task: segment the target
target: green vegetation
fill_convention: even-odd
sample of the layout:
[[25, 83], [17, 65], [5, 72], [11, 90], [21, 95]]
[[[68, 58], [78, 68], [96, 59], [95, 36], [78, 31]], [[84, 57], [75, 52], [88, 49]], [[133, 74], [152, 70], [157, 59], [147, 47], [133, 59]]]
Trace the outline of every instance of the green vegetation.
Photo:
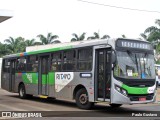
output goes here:
[[111, 37], [108, 35], [103, 35], [103, 37], [100, 37], [99, 33], [95, 32], [93, 33], [94, 35], [87, 38], [87, 40], [88, 40], [92, 39], [90, 40], [99, 39], [107, 39]]
[[54, 40], [60, 37], [57, 35], [52, 35], [52, 33], [48, 33], [46, 38], [45, 36], [41, 34], [37, 35], [38, 39], [39, 37], [42, 45], [43, 45], [56, 43], [60, 43], [60, 41], [58, 40]]
[[156, 19], [158, 20], [155, 20], [155, 26], [148, 27], [144, 32], [145, 33], [141, 33], [140, 35], [143, 39], [152, 43], [156, 52], [155, 53], [155, 57], [157, 65], [159, 62], [160, 64], [160, 56], [159, 58], [160, 54], [160, 19]]
[[85, 38], [86, 33], [83, 33], [79, 36], [75, 33], [72, 34], [73, 38], [72, 37], [71, 42], [78, 41], [83, 41]]
[[12, 37], [10, 37], [7, 39], [3, 41], [6, 43], [6, 48], [9, 53], [14, 54], [12, 53], [24, 52], [25, 50], [25, 42], [24, 38], [20, 37], [18, 37], [15, 39]]

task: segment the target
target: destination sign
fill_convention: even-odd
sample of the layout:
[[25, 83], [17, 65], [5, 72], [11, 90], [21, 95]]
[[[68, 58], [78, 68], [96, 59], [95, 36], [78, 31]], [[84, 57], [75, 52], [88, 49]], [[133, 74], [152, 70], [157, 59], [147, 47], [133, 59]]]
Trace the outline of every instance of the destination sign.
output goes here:
[[151, 44], [146, 42], [134, 40], [123, 40], [119, 39], [118, 41], [117, 39], [117, 47], [124, 47], [137, 49], [141, 49], [152, 50], [153, 48]]

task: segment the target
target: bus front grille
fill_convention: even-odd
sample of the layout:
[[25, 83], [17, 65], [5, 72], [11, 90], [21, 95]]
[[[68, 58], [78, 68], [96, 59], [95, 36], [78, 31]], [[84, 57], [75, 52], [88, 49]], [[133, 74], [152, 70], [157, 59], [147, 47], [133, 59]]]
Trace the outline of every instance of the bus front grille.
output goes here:
[[140, 98], [145, 98], [147, 100], [152, 100], [154, 95], [153, 93], [151, 94], [138, 95], [136, 94], [137, 95], [133, 94], [128, 94], [128, 98], [129, 97], [131, 101], [140, 101]]

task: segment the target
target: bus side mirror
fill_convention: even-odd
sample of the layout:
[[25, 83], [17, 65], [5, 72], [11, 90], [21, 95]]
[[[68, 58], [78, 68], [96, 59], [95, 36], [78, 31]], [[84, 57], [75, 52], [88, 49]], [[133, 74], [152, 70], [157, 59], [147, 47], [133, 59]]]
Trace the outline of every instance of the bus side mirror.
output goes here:
[[117, 59], [116, 53], [114, 49], [112, 52], [112, 63], [111, 61], [112, 65], [112, 71], [116, 65]]
[[112, 52], [112, 64], [116, 64], [117, 58], [116, 57], [116, 53], [114, 49]]

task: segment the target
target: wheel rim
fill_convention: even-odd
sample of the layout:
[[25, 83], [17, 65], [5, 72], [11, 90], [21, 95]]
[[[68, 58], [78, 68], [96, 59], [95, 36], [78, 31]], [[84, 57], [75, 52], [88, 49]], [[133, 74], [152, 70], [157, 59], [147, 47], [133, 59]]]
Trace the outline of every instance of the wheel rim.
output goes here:
[[24, 93], [24, 89], [22, 88], [20, 88], [20, 96], [23, 97]]
[[82, 104], [86, 104], [88, 100], [88, 98], [86, 94], [81, 94], [79, 98], [80, 103]]

